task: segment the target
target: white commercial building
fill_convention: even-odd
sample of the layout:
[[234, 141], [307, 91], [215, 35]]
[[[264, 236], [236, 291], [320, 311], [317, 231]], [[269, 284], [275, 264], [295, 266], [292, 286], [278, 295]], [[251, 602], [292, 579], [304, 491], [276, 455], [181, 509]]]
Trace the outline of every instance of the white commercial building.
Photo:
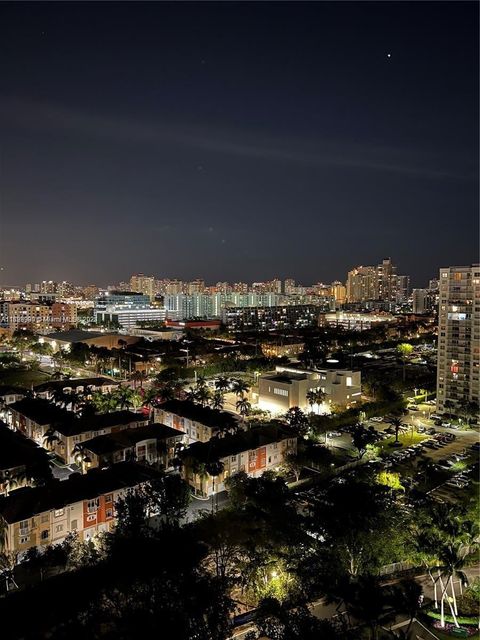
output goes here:
[[[305, 411], [314, 411], [318, 413], [330, 413], [332, 405], [346, 407], [357, 404], [361, 397], [361, 375], [360, 371], [334, 369], [312, 370], [305, 370], [282, 366], [277, 366], [275, 372], [261, 375], [258, 380], [258, 405], [260, 409], [267, 410], [275, 414], [284, 413], [289, 409], [296, 406]], [[320, 390], [324, 395], [324, 401], [319, 405], [310, 405], [307, 399], [308, 391]]]

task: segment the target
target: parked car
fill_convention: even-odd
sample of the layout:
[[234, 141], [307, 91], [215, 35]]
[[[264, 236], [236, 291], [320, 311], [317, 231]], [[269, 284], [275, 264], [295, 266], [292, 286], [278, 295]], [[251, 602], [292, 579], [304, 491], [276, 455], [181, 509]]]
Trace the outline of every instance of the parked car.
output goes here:
[[445, 428], [449, 428], [451, 427], [451, 423], [449, 422], [443, 422], [442, 421], [441, 426]]
[[433, 428], [430, 428], [426, 429], [426, 434], [431, 435], [432, 435], [436, 434], [436, 430]]
[[332, 431], [327, 433], [328, 437], [340, 437], [342, 434], [340, 432], [336, 431]]
[[378, 416], [374, 416], [376, 417], [371, 417], [370, 420], [376, 422], [382, 422], [383, 420], [383, 418]]

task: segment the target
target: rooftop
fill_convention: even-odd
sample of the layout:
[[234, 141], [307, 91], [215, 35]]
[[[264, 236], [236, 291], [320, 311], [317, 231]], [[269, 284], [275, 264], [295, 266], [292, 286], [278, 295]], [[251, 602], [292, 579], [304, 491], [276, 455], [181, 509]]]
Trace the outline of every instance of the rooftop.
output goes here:
[[237, 426], [237, 417], [225, 411], [216, 410], [209, 407], [204, 407], [189, 400], [170, 400], [159, 405], [159, 409], [169, 412], [182, 417], [190, 419], [212, 428], [225, 428]]
[[11, 430], [4, 422], [0, 421], [0, 471], [22, 466], [28, 466], [35, 465], [42, 462], [48, 462], [47, 452], [31, 440], [18, 431]]
[[121, 410], [113, 412], [82, 417], [75, 413], [59, 407], [45, 399], [38, 398], [25, 398], [12, 404], [10, 408], [40, 425], [51, 425], [57, 432], [67, 436], [80, 434], [90, 430], [94, 431], [121, 425], [126, 425], [136, 422], [144, 422], [147, 418], [142, 414], [127, 410]]
[[25, 388], [9, 385], [0, 385], [0, 396], [15, 395], [25, 395], [26, 391]]
[[75, 417], [73, 413], [57, 406], [45, 399], [39, 398], [26, 397], [10, 405], [10, 409], [15, 411], [28, 418], [40, 425], [49, 425], [53, 423], [67, 423], [73, 420]]
[[84, 331], [77, 329], [72, 329], [65, 331], [61, 331], [48, 334], [45, 337], [49, 339], [61, 342], [75, 343], [78, 342], [85, 342], [85, 341], [109, 335], [105, 333], [97, 331]]
[[53, 509], [61, 509], [70, 504], [85, 500], [92, 499], [117, 490], [135, 486], [143, 482], [147, 482], [156, 478], [158, 473], [143, 465], [132, 463], [119, 463], [106, 470], [92, 469], [85, 475], [73, 474], [65, 481], [54, 480], [43, 486], [23, 488], [11, 492], [9, 496], [0, 498], [0, 513], [9, 524], [14, 523]]
[[140, 427], [131, 429], [127, 429], [116, 433], [102, 435], [89, 440], [82, 443], [82, 446], [89, 451], [97, 455], [103, 455], [111, 453], [135, 446], [139, 442], [150, 439], [163, 440], [173, 437], [181, 437], [184, 432], [159, 423], [155, 423]]
[[234, 435], [228, 435], [222, 438], [213, 438], [204, 443], [200, 442], [196, 442], [191, 445], [180, 455], [185, 458], [194, 458], [199, 461], [204, 463], [220, 459], [247, 451], [256, 449], [263, 446], [289, 438], [297, 438], [296, 434], [287, 427], [276, 423], [261, 425], [253, 427], [246, 431], [241, 431]]
[[89, 378], [75, 378], [63, 380], [50, 380], [34, 387], [34, 392], [38, 393], [42, 393], [46, 391], [51, 391], [60, 390], [68, 388], [87, 387], [98, 387], [118, 385], [119, 383], [110, 379], [102, 377], [93, 377]]
[[290, 384], [294, 381], [306, 380], [309, 377], [305, 374], [284, 373], [275, 374], [271, 375], [261, 376], [263, 380], [269, 380], [281, 383]]

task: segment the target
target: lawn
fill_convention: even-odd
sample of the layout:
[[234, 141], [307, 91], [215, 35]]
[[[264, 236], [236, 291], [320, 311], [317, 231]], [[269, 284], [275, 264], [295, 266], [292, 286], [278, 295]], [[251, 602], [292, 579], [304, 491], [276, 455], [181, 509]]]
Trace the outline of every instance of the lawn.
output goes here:
[[398, 439], [402, 446], [394, 447], [392, 446], [395, 441], [395, 437], [393, 434], [391, 437], [376, 444], [383, 452], [391, 452], [405, 447], [409, 447], [423, 441], [429, 437], [424, 434], [420, 434], [414, 431], [413, 433], [410, 431], [406, 433], [400, 433]]
[[30, 389], [32, 385], [36, 385], [49, 380], [51, 376], [39, 370], [15, 369], [0, 370], [0, 385], [7, 385], [18, 386]]

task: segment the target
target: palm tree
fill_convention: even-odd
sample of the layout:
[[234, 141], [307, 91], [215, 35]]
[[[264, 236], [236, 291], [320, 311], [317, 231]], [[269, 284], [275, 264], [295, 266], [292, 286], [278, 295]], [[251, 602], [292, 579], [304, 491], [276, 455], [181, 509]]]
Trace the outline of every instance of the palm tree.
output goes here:
[[77, 408], [80, 403], [82, 398], [81, 394], [77, 393], [75, 389], [73, 389], [68, 393], [66, 395], [66, 406], [70, 405], [71, 406], [71, 410], [73, 411]]
[[400, 417], [395, 415], [391, 415], [385, 419], [385, 422], [393, 426], [395, 430], [395, 443], [399, 443], [399, 432], [401, 427], [404, 426], [409, 426], [404, 423]]
[[324, 401], [326, 396], [325, 392], [320, 389], [316, 389], [315, 392], [315, 402], [320, 408], [320, 406]]
[[203, 407], [207, 405], [210, 398], [210, 393], [209, 389], [205, 386], [201, 386], [196, 390], [195, 394], [195, 398]]
[[58, 437], [56, 432], [54, 428], [53, 427], [49, 427], [45, 433], [43, 439], [43, 445], [51, 451], [53, 451], [55, 443], [59, 442], [60, 438]]
[[403, 633], [401, 637], [408, 638], [411, 627], [421, 605], [421, 597], [423, 593], [423, 588], [418, 582], [413, 579], [405, 579], [393, 588], [393, 601], [392, 603], [396, 611], [406, 613], [409, 617], [409, 622], [406, 630]]
[[[450, 610], [455, 626], [460, 627], [457, 620], [458, 612], [457, 601], [453, 578], [458, 577], [461, 585], [468, 585], [468, 578], [463, 570], [470, 550], [462, 543], [447, 543], [440, 549], [439, 558], [442, 565], [439, 579], [442, 590], [440, 603], [441, 627], [445, 627], [444, 603], [446, 598], [449, 605]], [[448, 587], [450, 587], [451, 593], [451, 600], [447, 593]], [[443, 577], [445, 577], [445, 583], [443, 583]]]
[[4, 483], [5, 491], [5, 495], [7, 496], [9, 495], [9, 491], [18, 485], [18, 483], [17, 479], [15, 475], [10, 473], [7, 469], [4, 474], [3, 485]]
[[191, 402], [195, 402], [197, 398], [197, 390], [190, 386], [188, 390], [185, 395], [185, 399], [191, 401]]
[[408, 356], [413, 352], [413, 346], [407, 343], [402, 343], [397, 345], [397, 351], [402, 359], [403, 365], [403, 382], [405, 382], [406, 376], [406, 363]]
[[379, 625], [384, 624], [395, 617], [395, 610], [390, 606], [389, 595], [386, 589], [382, 587], [378, 577], [369, 575], [365, 575], [347, 583], [342, 590], [342, 598], [349, 615], [356, 620], [363, 621], [370, 631], [370, 636], [371, 640], [375, 640], [377, 637]]
[[133, 406], [133, 401], [132, 396], [133, 390], [128, 387], [119, 386], [114, 393], [115, 400], [122, 410]]
[[215, 391], [212, 398], [211, 403], [211, 407], [214, 409], [218, 410], [222, 410], [224, 406], [224, 398], [222, 393], [218, 391]]
[[241, 397], [236, 403], [236, 408], [244, 420], [246, 416], [248, 416], [251, 410], [251, 404], [245, 397]]
[[310, 410], [312, 414], [313, 412], [313, 406], [316, 402], [316, 394], [315, 390], [311, 389], [306, 394], [306, 399], [309, 405], [310, 405]]
[[[215, 487], [215, 478], [219, 476], [223, 473], [224, 469], [224, 464], [219, 460], [214, 460], [205, 464], [205, 470], [208, 475], [212, 477], [212, 513], [214, 509]], [[217, 508], [218, 506], [218, 494], [217, 496]]]
[[242, 397], [250, 390], [250, 386], [244, 381], [240, 379], [236, 379], [232, 381], [232, 391], [238, 396], [242, 396]]
[[199, 390], [207, 387], [207, 382], [204, 376], [198, 376], [196, 383], [197, 390]]
[[215, 383], [215, 388], [222, 393], [225, 393], [230, 387], [230, 380], [228, 377], [224, 376], [219, 376], [221, 377], [218, 377]]
[[65, 392], [63, 388], [55, 388], [52, 394], [52, 398], [55, 403], [56, 404], [65, 407], [68, 403], [68, 396]]

